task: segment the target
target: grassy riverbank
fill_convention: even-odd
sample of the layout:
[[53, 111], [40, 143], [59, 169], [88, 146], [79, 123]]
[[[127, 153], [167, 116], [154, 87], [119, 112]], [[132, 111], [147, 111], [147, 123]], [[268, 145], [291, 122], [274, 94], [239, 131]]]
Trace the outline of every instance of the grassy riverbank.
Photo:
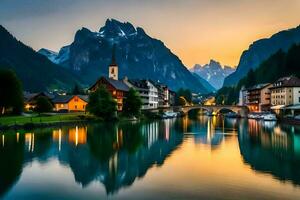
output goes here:
[[75, 121], [73, 122], [80, 121], [90, 119], [93, 117], [89, 115], [84, 113], [67, 113], [65, 114], [44, 114], [42, 115], [34, 114], [26, 116], [4, 116], [0, 117], [0, 126], [12, 126], [17, 125], [21, 126], [27, 124], [32, 124], [51, 123], [66, 122], [70, 122]]
[[[59, 126], [65, 124], [80, 123], [98, 121], [104, 121], [104, 119], [82, 112], [76, 113], [53, 113], [43, 114], [39, 115], [35, 113], [23, 115], [15, 116], [0, 116], [0, 130], [13, 129], [18, 129], [22, 128], [29, 129], [40, 127], [44, 127]], [[136, 118], [129, 118], [121, 114], [119, 114], [115, 121], [122, 121], [143, 120], [141, 121], [147, 120], [160, 119], [160, 115], [146, 112], [145, 112]]]

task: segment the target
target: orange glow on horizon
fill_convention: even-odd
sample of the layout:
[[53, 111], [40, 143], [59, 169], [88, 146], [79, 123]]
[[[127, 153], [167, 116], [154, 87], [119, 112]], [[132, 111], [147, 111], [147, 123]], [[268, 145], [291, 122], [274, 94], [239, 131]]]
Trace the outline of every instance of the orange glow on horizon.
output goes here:
[[[63, 5], [64, 9], [55, 9], [50, 13], [46, 3], [38, 4], [39, 14], [32, 12], [28, 12], [21, 6], [15, 6], [15, 1], [8, 1], [7, 5], [0, 6], [0, 12], [4, 13], [0, 21], [9, 31], [21, 41], [37, 50], [41, 48], [47, 48], [58, 52], [61, 47], [72, 43], [74, 38], [75, 32], [82, 27], [86, 27], [93, 31], [99, 31], [100, 27], [104, 26], [106, 19], [113, 18], [123, 22], [130, 22], [136, 27], [142, 27], [148, 35], [164, 42], [166, 46], [182, 60], [186, 67], [191, 68], [197, 63], [202, 65], [208, 63], [210, 59], [214, 59], [218, 61], [223, 65], [237, 66], [240, 57], [243, 51], [247, 49], [254, 41], [268, 37], [282, 30], [297, 27], [300, 22], [300, 0], [289, 0], [288, 2], [280, 0], [269, 0], [237, 1], [229, 0], [225, 1], [209, 0], [188, 0], [184, 1], [174, 0], [167, 0], [162, 2], [152, 1], [143, 1], [133, 0], [128, 3], [128, 1], [99, 1], [75, 3], [71, 5]], [[33, 5], [27, 9], [35, 10], [37, 5]], [[12, 12], [16, 14], [11, 15]]]

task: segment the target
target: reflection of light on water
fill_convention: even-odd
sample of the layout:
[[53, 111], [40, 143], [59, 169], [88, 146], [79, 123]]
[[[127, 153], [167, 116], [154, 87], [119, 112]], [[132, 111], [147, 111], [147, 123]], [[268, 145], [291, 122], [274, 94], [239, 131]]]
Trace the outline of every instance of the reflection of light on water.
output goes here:
[[76, 126], [75, 135], [75, 144], [77, 147], [78, 143], [78, 126]]
[[215, 133], [216, 118], [215, 116], [213, 117], [208, 119], [207, 130], [207, 142], [211, 142], [211, 138], [213, 137]]
[[271, 138], [272, 142], [272, 146], [276, 147], [274, 148], [287, 149], [288, 147], [288, 137], [286, 132], [282, 131], [280, 127], [279, 126], [274, 128], [274, 135], [273, 133]]
[[276, 123], [275, 121], [264, 121], [263, 124], [264, 127], [271, 129], [275, 127]]
[[76, 146], [80, 144], [86, 144], [87, 138], [87, 129], [84, 127], [80, 127], [76, 126], [75, 130], [74, 128], [69, 129], [69, 141], [70, 143], [74, 143]]
[[169, 133], [170, 130], [170, 120], [166, 120], [165, 123], [165, 138], [168, 142], [169, 140], [170, 131]]
[[116, 140], [113, 144], [113, 148], [116, 149], [120, 149], [118, 148], [122, 147], [123, 143], [123, 130], [118, 128], [117, 126], [116, 129], [116, 134], [115, 132], [116, 136]]
[[143, 135], [147, 138], [148, 148], [150, 148], [154, 142], [156, 142], [158, 140], [158, 136], [159, 130], [158, 122], [152, 122], [154, 123], [146, 124], [140, 129], [143, 131], [141, 131]]
[[184, 133], [187, 132], [188, 122], [188, 116], [184, 116], [183, 121], [183, 131]]
[[5, 137], [6, 136], [2, 135], [2, 147], [6, 146], [5, 145]]
[[115, 153], [109, 160], [109, 173], [110, 175], [115, 174], [117, 174], [118, 164], [118, 153]]
[[34, 144], [35, 140], [34, 133], [26, 133], [25, 136], [25, 142], [27, 147], [28, 145], [28, 151], [33, 152], [34, 150], [34, 146], [35, 142]]
[[278, 126], [274, 128], [274, 133], [279, 135], [286, 134], [286, 132], [282, 131], [280, 127]]
[[57, 132], [57, 130], [53, 130], [53, 132], [52, 137], [54, 141], [58, 141], [58, 150], [61, 151], [62, 137], [62, 131], [60, 128]]
[[18, 131], [16, 135], [17, 143], [19, 143], [19, 133]]
[[59, 151], [61, 151], [61, 138], [62, 134], [61, 129], [59, 129]]

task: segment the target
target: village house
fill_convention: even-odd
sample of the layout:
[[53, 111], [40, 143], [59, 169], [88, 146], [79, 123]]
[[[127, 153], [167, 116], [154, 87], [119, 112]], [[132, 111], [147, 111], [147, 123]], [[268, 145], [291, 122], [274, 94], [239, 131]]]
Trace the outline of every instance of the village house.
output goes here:
[[61, 112], [82, 112], [86, 111], [86, 106], [88, 102], [88, 96], [86, 95], [59, 95], [61, 96], [56, 96], [53, 100], [52, 98], [52, 102], [54, 106], [54, 111]]
[[175, 92], [171, 90], [169, 90], [169, 102], [170, 106], [174, 106], [175, 104], [176, 92]]
[[95, 92], [101, 85], [105, 87], [111, 94], [114, 99], [116, 100], [117, 104], [117, 110], [122, 112], [124, 100], [129, 90], [129, 88], [123, 81], [119, 80], [118, 79], [118, 65], [116, 64], [115, 57], [114, 49], [113, 48], [113, 52], [111, 64], [109, 66], [109, 74], [108, 78], [104, 76], [97, 80], [95, 84], [90, 87], [88, 91], [91, 92]]
[[159, 83], [158, 84], [157, 82], [156, 87], [158, 90], [158, 107], [166, 107], [170, 106], [169, 101], [169, 90], [167, 86]]
[[51, 102], [54, 97], [55, 96], [46, 92], [32, 93], [28, 92], [24, 92], [23, 94], [24, 100], [24, 105], [25, 103], [24, 107], [25, 111], [27, 111], [34, 110], [36, 106], [36, 100], [40, 97], [45, 97]]
[[141, 98], [142, 102], [142, 108], [143, 110], [147, 109], [151, 109], [158, 108], [158, 90], [154, 83], [152, 81], [148, 80], [129, 80], [129, 79], [125, 77], [123, 81], [127, 86], [136, 90], [139, 94]]
[[278, 113], [281, 109], [291, 109], [293, 113], [295, 109], [296, 110], [300, 110], [300, 79], [294, 76], [290, 76], [288, 77], [284, 77], [279, 79], [275, 82], [274, 83], [270, 89], [271, 91], [271, 105], [272, 105], [271, 109]]
[[239, 101], [238, 105], [241, 106], [246, 106], [247, 100], [247, 91], [245, 87], [243, 86], [240, 91], [239, 94]]
[[254, 86], [247, 89], [247, 94], [246, 105], [249, 109], [250, 112], [258, 112], [269, 111], [270, 109], [270, 100], [271, 96], [270, 89], [272, 86], [272, 84], [268, 83], [264, 83], [266, 84], [260, 84], [254, 85]]

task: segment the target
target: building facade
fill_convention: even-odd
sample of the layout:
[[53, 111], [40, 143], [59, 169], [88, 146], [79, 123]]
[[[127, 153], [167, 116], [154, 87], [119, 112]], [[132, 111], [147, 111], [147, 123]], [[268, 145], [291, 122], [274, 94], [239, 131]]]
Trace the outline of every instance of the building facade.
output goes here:
[[247, 89], [247, 97], [246, 104], [250, 111], [251, 112], [258, 112], [269, 111], [270, 109], [270, 102], [271, 96], [270, 89], [272, 86], [272, 84], [268, 83], [264, 84], [258, 84], [252, 87]]
[[284, 77], [279, 79], [274, 83], [270, 89], [271, 91], [271, 104], [273, 109], [279, 109], [282, 107], [292, 105], [300, 104], [300, 79], [296, 77], [292, 76], [288, 76], [290, 77]]
[[100, 86], [104, 86], [111, 94], [117, 103], [117, 108], [118, 112], [123, 110], [123, 106], [124, 100], [129, 90], [129, 87], [121, 80], [117, 80], [119, 79], [118, 74], [118, 66], [115, 60], [115, 44], [113, 47], [112, 60], [110, 65], [109, 66], [109, 70], [108, 77], [103, 76], [98, 79], [95, 84], [91, 86], [88, 90], [90, 92], [95, 92]]
[[167, 86], [159, 83], [155, 84], [155, 85], [158, 90], [158, 107], [166, 107], [170, 106], [169, 101], [169, 90]]
[[152, 81], [146, 80], [130, 80], [126, 78], [123, 81], [128, 87], [133, 88], [138, 92], [142, 100], [142, 108], [143, 110], [147, 109], [151, 109], [158, 108], [158, 90], [154, 83]]
[[123, 108], [124, 98], [126, 98], [126, 96], [129, 90], [129, 88], [123, 81], [111, 79], [112, 78], [102, 77], [96, 82], [96, 83], [89, 88], [89, 92], [95, 92], [100, 86], [104, 86], [111, 94], [117, 103], [117, 109], [118, 111], [122, 111]]
[[176, 92], [175, 92], [171, 90], [169, 90], [169, 102], [170, 106], [175, 106], [176, 96]]
[[62, 96], [57, 96], [53, 99], [52, 100], [54, 107], [54, 111], [61, 112], [85, 112], [86, 110], [86, 106], [88, 103], [88, 96], [86, 95], [60, 95]]
[[51, 94], [45, 92], [35, 93], [24, 92], [23, 94], [24, 100], [24, 102], [25, 106], [24, 104], [25, 111], [27, 111], [34, 110], [36, 107], [36, 102], [39, 97], [43, 97], [47, 98], [51, 103], [52, 101], [55, 96]]
[[239, 94], [239, 101], [238, 105], [241, 106], [245, 106], [247, 101], [247, 91], [244, 86], [243, 86], [240, 91]]

